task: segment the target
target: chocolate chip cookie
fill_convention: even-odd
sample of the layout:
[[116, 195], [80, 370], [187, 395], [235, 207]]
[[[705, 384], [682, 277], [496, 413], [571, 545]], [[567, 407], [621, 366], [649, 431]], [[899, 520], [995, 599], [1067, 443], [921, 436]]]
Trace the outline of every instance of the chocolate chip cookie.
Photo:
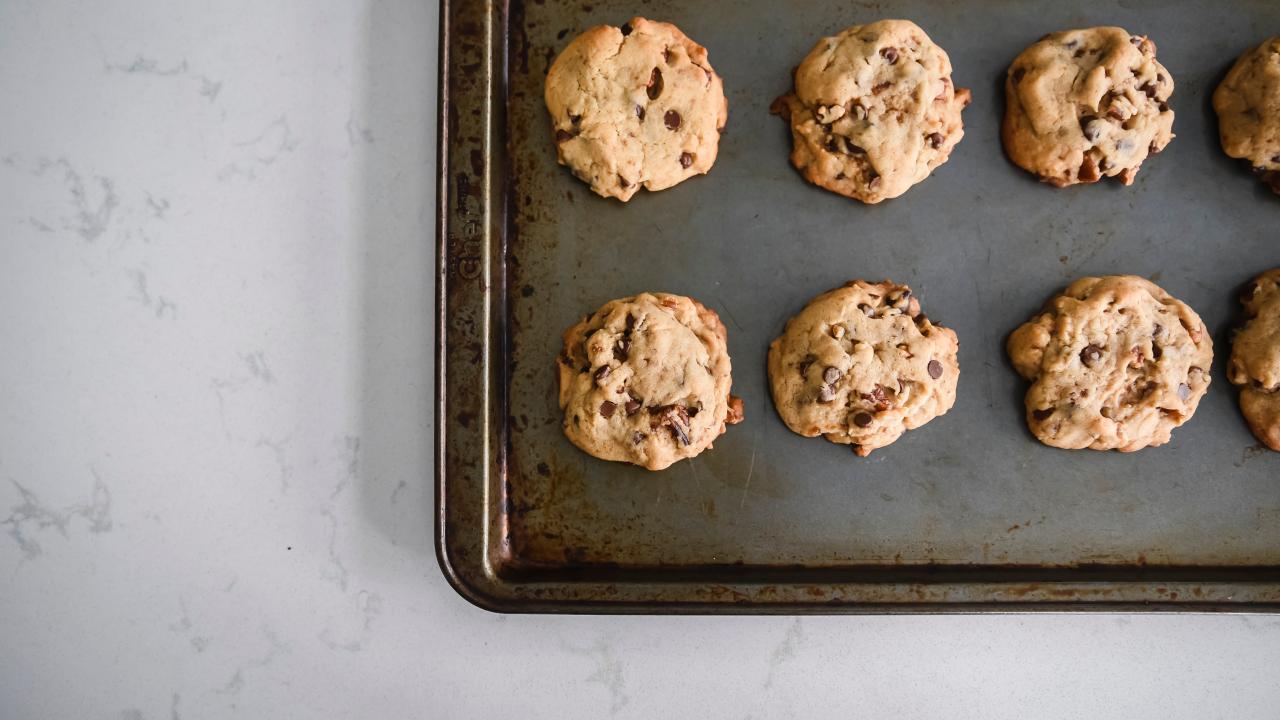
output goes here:
[[565, 332], [563, 355], [558, 358], [560, 406], [564, 412], [563, 428], [570, 441], [589, 454], [602, 459], [628, 462], [653, 470], [660, 470], [683, 458], [691, 458], [708, 448], [730, 425], [742, 420], [742, 402], [730, 395], [731, 367], [726, 345], [726, 332], [716, 313], [690, 298], [662, 293], [648, 293], [612, 301]]
[[1242, 55], [1216, 90], [1213, 97], [1213, 104], [1218, 116], [1221, 141], [1224, 152], [1231, 157], [1248, 160], [1255, 174], [1275, 192], [1280, 195], [1280, 37], [1273, 37]]
[[1257, 438], [1273, 450], [1280, 451], [1280, 267], [1264, 273], [1246, 285], [1240, 296], [1247, 322], [1234, 339], [1232, 355], [1228, 370], [1229, 381], [1241, 388], [1240, 403], [1243, 414]]
[[963, 135], [961, 111], [970, 101], [970, 91], [952, 87], [950, 58], [920, 27], [907, 20], [886, 20], [851, 27], [817, 43], [794, 73], [794, 91], [775, 100], [770, 109], [790, 123], [793, 138], [792, 163], [808, 181], [842, 195], [872, 204], [901, 195], [945, 162]]
[[831, 442], [851, 445], [860, 457], [895, 441], [907, 430], [914, 429], [947, 412], [954, 404], [959, 373], [957, 336], [952, 330], [933, 324], [920, 310], [918, 301], [907, 286], [885, 281], [876, 284], [858, 280], [819, 296], [788, 322], [782, 335], [771, 343], [768, 355], [768, 371], [774, 403], [781, 418], [792, 431], [809, 438], [822, 434]]
[[692, 176], [707, 173], [715, 162], [720, 133], [726, 123], [728, 110], [722, 82], [707, 60], [707, 51], [673, 25], [637, 17], [620, 27], [598, 26], [587, 30], [570, 42], [550, 66], [545, 86], [545, 101], [551, 116], [558, 159], [600, 195], [627, 201], [642, 187], [652, 191], [667, 189]]
[[1144, 159], [1163, 150], [1173, 137], [1174, 114], [1168, 103], [1175, 85], [1169, 72], [1156, 59], [1156, 45], [1144, 36], [1132, 35], [1119, 27], [1098, 27], [1051, 33], [1022, 52], [1009, 67], [1005, 82], [1007, 102], [1002, 131], [1003, 143], [1010, 160], [1050, 184], [1061, 187], [1115, 177], [1130, 185]]
[[1151, 282], [1133, 275], [1080, 278], [1051, 300], [1042, 312], [1011, 334], [1006, 348], [1017, 372], [1033, 383], [1026, 395], [1026, 418], [1031, 431], [1045, 444], [1058, 448], [1132, 451], [1169, 442], [1172, 429], [1191, 419], [1210, 382], [1213, 342], [1196, 312]]

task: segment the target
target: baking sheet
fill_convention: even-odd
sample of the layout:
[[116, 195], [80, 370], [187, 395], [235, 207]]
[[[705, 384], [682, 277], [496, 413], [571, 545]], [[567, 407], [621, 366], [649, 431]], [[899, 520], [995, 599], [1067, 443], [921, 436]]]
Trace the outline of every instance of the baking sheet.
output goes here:
[[[1280, 28], [1280, 5], [1273, 2], [1204, 3], [916, 2], [514, 2], [444, 4], [442, 96], [438, 524], [441, 563], [459, 591], [485, 608], [517, 611], [762, 612], [1145, 608], [1271, 610], [1280, 602], [1280, 455], [1260, 449], [1244, 423], [1224, 372], [1240, 283], [1280, 262], [1280, 201], [1219, 149], [1209, 95], [1239, 53]], [[1198, 311], [1216, 338], [1213, 383], [1196, 414], [1165, 446], [1131, 454], [1056, 450], [1039, 444], [1024, 427], [1022, 397], [1026, 387], [1004, 357], [1005, 337], [1077, 276], [1113, 273], [1147, 276]], [[573, 448], [561, 434], [554, 365], [563, 329], [611, 299], [645, 291], [690, 294], [718, 312], [727, 326], [735, 393], [744, 398], [746, 417], [704, 454], [659, 473], [594, 459]], [[767, 110], [814, 41], [850, 25], [886, 17], [911, 18], [951, 55], [956, 86], [972, 88], [974, 102], [964, 113], [966, 135], [947, 164], [902, 197], [869, 207], [809, 185], [788, 164], [789, 130]], [[628, 204], [601, 199], [557, 164], [541, 88], [550, 60], [575, 34], [597, 23], [620, 24], [635, 15], [674, 22], [705, 47], [725, 84], [731, 114], [713, 172], [659, 193], [642, 192]], [[773, 412], [764, 365], [767, 345], [812, 296], [857, 277], [910, 284], [926, 314], [959, 334], [961, 376], [954, 410], [862, 460], [843, 447], [790, 433]], [[1131, 188], [1111, 182], [1059, 190], [1042, 184], [1004, 159], [999, 140], [1004, 68], [1022, 49], [1049, 31], [1104, 23], [1151, 36], [1174, 81], [1175, 141], [1145, 164]]]

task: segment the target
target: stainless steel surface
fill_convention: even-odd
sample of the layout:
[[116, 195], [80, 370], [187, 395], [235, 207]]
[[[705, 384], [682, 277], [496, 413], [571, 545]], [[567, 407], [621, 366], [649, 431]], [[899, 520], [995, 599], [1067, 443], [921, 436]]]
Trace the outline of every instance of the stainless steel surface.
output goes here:
[[[508, 13], [484, 3], [446, 5], [442, 159], [440, 542], [442, 564], [459, 590], [487, 608], [535, 611], [866, 611], [1075, 608], [1274, 609], [1280, 601], [1280, 455], [1259, 449], [1240, 416], [1224, 372], [1236, 310], [1234, 289], [1262, 269], [1280, 265], [1280, 201], [1219, 150], [1209, 95], [1238, 53], [1280, 28], [1280, 4], [1262, 0], [1233, 3], [896, 2], [892, 3], [534, 2], [511, 1]], [[1023, 384], [1005, 360], [1004, 338], [1056, 291], [1078, 276], [1110, 273], [1146, 275], [1195, 308], [1215, 334], [1213, 384], [1195, 416], [1165, 446], [1132, 454], [1057, 451], [1039, 444], [1023, 426]], [[689, 294], [719, 312], [728, 327], [736, 393], [744, 398], [747, 417], [704, 454], [661, 473], [595, 460], [571, 447], [560, 432], [553, 366], [563, 329], [608, 300], [649, 289]], [[971, 87], [975, 101], [964, 113], [966, 135], [947, 164], [901, 198], [868, 207], [809, 185], [788, 164], [789, 132], [767, 105], [789, 86], [790, 71], [819, 37], [883, 16], [912, 18], [951, 55], [957, 87]], [[625, 204], [598, 198], [556, 163], [541, 88], [549, 62], [574, 34], [597, 23], [619, 24], [635, 14], [674, 22], [705, 47], [729, 94], [730, 119], [711, 174]], [[773, 412], [765, 374], [766, 346], [810, 297], [852, 278], [887, 278], [911, 285], [929, 316], [959, 334], [961, 374], [955, 409], [864, 460], [840, 446], [791, 434]], [[1004, 69], [1017, 53], [1048, 31], [1112, 23], [1152, 38], [1174, 79], [1175, 141], [1145, 164], [1132, 187], [1109, 183], [1060, 190], [1041, 184], [1006, 160], [999, 141]]]

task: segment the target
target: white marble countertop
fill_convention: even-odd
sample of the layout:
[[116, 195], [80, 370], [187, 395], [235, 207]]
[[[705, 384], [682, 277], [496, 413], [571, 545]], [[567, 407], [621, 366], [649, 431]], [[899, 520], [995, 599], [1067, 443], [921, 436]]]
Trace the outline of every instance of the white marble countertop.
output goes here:
[[437, 9], [429, 0], [154, 2], [142, 0], [7, 0], [0, 4], [0, 557], [0, 718], [432, 717], [649, 718], [661, 713], [731, 718], [812, 717], [833, 709], [858, 717], [1273, 717], [1280, 704], [1280, 618], [1274, 616], [650, 617], [497, 616], [474, 608], [451, 591], [437, 568], [431, 540], [433, 196]]

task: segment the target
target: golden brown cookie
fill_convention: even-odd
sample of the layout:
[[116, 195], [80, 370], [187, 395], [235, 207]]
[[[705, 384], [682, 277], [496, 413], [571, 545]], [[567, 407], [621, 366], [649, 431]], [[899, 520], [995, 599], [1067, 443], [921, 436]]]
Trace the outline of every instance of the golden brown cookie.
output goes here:
[[920, 312], [919, 303], [908, 287], [887, 281], [872, 283], [858, 280], [819, 296], [788, 322], [782, 335], [769, 346], [768, 369], [773, 399], [779, 415], [791, 430], [806, 437], [822, 435], [834, 443], [851, 444], [858, 455], [864, 456], [897, 440], [902, 434], [946, 413], [954, 404], [959, 373], [957, 337], [952, 330], [933, 324]]
[[1230, 381], [1241, 388], [1240, 401], [1241, 409], [1255, 436], [1273, 450], [1280, 451], [1280, 268], [1265, 272], [1246, 285], [1240, 296], [1247, 322], [1235, 337], [1228, 372]]
[[707, 60], [707, 51], [673, 25], [637, 17], [620, 27], [596, 26], [580, 34], [555, 58], [546, 78], [545, 99], [552, 121], [559, 162], [567, 166], [599, 195], [627, 201], [642, 187], [652, 191], [667, 189], [695, 175], [707, 173], [715, 162], [720, 134], [728, 117], [722, 82]]
[[1280, 37], [1272, 37], [1241, 56], [1214, 93], [1213, 104], [1218, 115], [1221, 144], [1226, 155], [1248, 161], [1254, 172], [1274, 192], [1280, 195]]
[[1119, 27], [1098, 27], [1051, 33], [1022, 52], [1009, 67], [1006, 78], [1006, 110], [1002, 130], [1003, 144], [1010, 159], [1043, 181], [1061, 187], [1117, 176], [1125, 185], [1131, 184], [1142, 162], [1171, 142], [1174, 113], [1167, 103], [1175, 87], [1170, 73], [1156, 60], [1156, 45], [1146, 37], [1132, 35]]
[[920, 27], [907, 20], [884, 20], [845, 29], [836, 36], [820, 39], [795, 72], [794, 91], [777, 99], [771, 109], [789, 122], [793, 137], [792, 163], [811, 183], [868, 204], [900, 196], [943, 163], [963, 136], [961, 110], [970, 102], [970, 91], [952, 87], [950, 58]]
[[557, 360], [559, 375], [559, 403], [564, 413], [563, 429], [570, 441], [586, 452], [601, 459], [627, 462], [658, 471], [681, 459], [693, 457], [709, 447], [730, 425], [742, 420], [742, 401], [730, 395], [731, 365], [726, 346], [726, 332], [716, 313], [690, 298], [662, 293], [646, 293], [610, 302], [565, 332], [563, 353]]
[[1191, 418], [1209, 385], [1213, 343], [1198, 314], [1150, 281], [1134, 276], [1105, 276], [1078, 279], [1048, 303], [1045, 310], [1011, 334], [1006, 348], [1016, 370], [1032, 384], [1026, 395], [1026, 420], [1032, 432], [1044, 443], [1058, 448], [1132, 451], [1169, 442], [1171, 431]]

